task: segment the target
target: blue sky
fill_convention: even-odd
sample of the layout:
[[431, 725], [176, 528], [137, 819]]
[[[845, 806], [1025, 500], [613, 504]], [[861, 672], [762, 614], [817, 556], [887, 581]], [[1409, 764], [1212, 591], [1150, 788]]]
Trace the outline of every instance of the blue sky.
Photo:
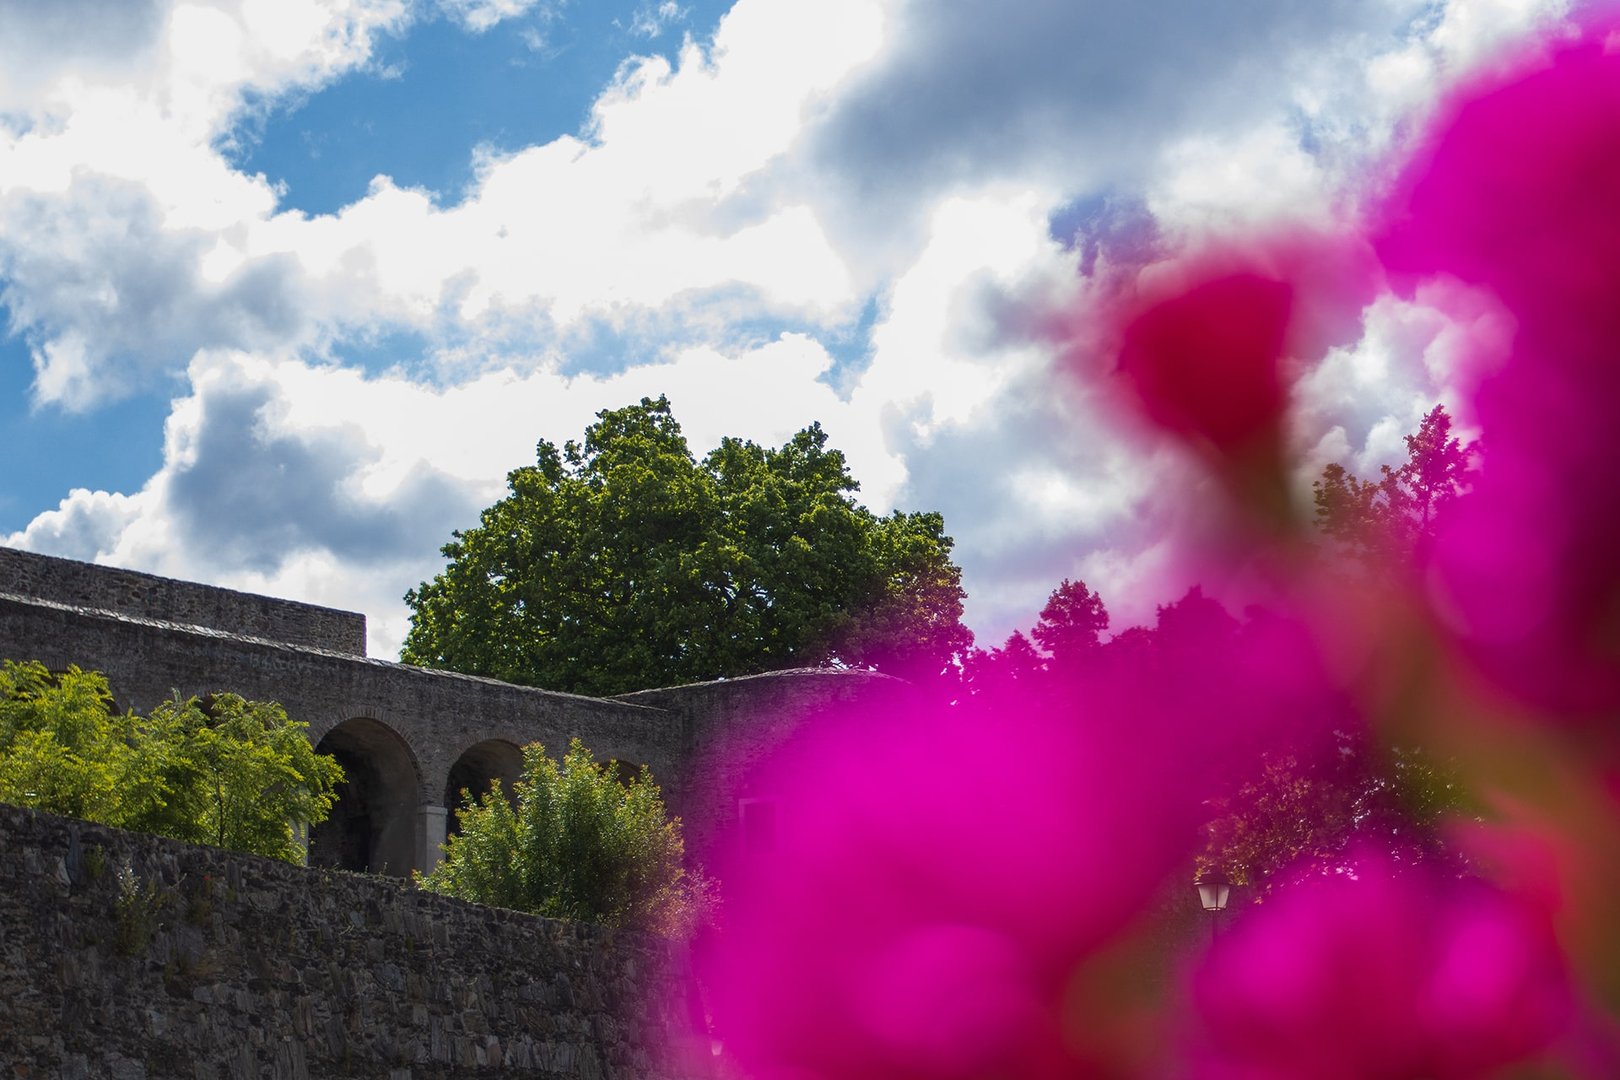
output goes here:
[[[1218, 7], [1182, 0], [1122, 4], [973, 0], [277, 0], [0, 0], [0, 401], [0, 542], [360, 610], [370, 616], [374, 654], [392, 656], [407, 623], [401, 594], [438, 569], [437, 545], [492, 501], [537, 440], [575, 437], [596, 410], [666, 392], [699, 453], [727, 434], [777, 442], [817, 420], [848, 456], [873, 509], [940, 509], [959, 545], [971, 625], [986, 645], [1027, 623], [1060, 578], [1086, 579], [1126, 622], [1165, 598], [1166, 541], [1181, 521], [1165, 481], [1185, 464], [1126, 438], [1075, 372], [1105, 364], [1084, 338], [1086, 291], [1102, 273], [1142, 272], [1213, 235], [1281, 222], [1331, 228], [1408, 122], [1496, 47], [1569, 16], [1561, 0], [1238, 0]], [[1373, 468], [1449, 387], [1450, 355], [1468, 333], [1419, 303], [1382, 298], [1367, 310], [1362, 339], [1323, 358], [1302, 382], [1297, 439], [1304, 460]]]

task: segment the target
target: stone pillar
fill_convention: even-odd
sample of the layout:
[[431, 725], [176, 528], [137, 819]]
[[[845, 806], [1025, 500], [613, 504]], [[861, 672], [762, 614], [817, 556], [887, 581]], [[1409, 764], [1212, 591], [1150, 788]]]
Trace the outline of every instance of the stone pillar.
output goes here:
[[416, 865], [424, 875], [430, 873], [442, 862], [443, 854], [441, 847], [447, 839], [448, 810], [444, 807], [424, 803], [419, 809], [419, 827], [417, 831], [421, 846], [417, 854]]

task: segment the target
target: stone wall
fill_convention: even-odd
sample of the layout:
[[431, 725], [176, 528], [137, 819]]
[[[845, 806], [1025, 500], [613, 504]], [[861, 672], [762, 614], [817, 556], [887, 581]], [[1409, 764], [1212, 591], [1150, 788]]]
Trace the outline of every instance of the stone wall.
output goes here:
[[[339, 757], [350, 777], [335, 815], [311, 834], [311, 858], [320, 863], [401, 875], [435, 866], [462, 788], [478, 793], [497, 777], [508, 784], [521, 767], [521, 747], [537, 740], [559, 757], [576, 736], [601, 760], [649, 766], [671, 811], [685, 820], [689, 852], [707, 859], [716, 838], [740, 822], [741, 800], [753, 799], [754, 821], [775, 814], [774, 793], [751, 788], [753, 767], [794, 730], [830, 710], [877, 709], [905, 684], [871, 672], [818, 670], [785, 671], [598, 699], [372, 659], [347, 651], [265, 636], [267, 623], [295, 625], [304, 611], [321, 609], [0, 548], [0, 659], [37, 660], [58, 671], [72, 664], [107, 676], [118, 709], [146, 713], [175, 692], [182, 697], [231, 690], [250, 699], [279, 701], [293, 719], [307, 723], [312, 743]], [[126, 608], [154, 607], [153, 598], [232, 597], [282, 613], [246, 626], [198, 625], [202, 615], [188, 609], [172, 620]], [[221, 623], [233, 611], [215, 609]]]
[[0, 805], [0, 1076], [73, 1080], [301, 1080], [333, 1076], [396, 1080], [503, 1076], [659, 1080], [696, 1075], [673, 1064], [672, 1049], [690, 1050], [691, 982], [676, 951], [659, 938], [501, 911], [427, 894], [403, 883], [339, 872], [321, 872]]
[[77, 607], [102, 609], [168, 622], [194, 625], [265, 639], [362, 656], [366, 653], [366, 618], [360, 614], [0, 547], [0, 593], [28, 596]]
[[349, 718], [368, 717], [387, 724], [409, 744], [421, 801], [435, 802], [441, 797], [449, 770], [463, 749], [486, 739], [503, 739], [517, 746], [538, 740], [559, 756], [571, 737], [579, 737], [603, 760], [614, 758], [648, 764], [678, 797], [685, 738], [679, 719], [648, 705], [585, 697], [511, 685], [494, 680], [311, 649], [130, 616], [0, 595], [0, 659], [36, 659], [57, 670], [73, 664], [105, 673], [119, 707], [146, 713], [176, 690], [183, 696], [231, 690], [251, 699], [279, 701], [293, 718], [309, 724], [312, 742]]

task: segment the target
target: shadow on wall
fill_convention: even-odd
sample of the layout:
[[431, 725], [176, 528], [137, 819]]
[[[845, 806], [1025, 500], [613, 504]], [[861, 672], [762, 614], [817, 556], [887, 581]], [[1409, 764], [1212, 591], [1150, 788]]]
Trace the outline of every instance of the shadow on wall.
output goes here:
[[374, 719], [355, 717], [331, 729], [316, 746], [317, 752], [333, 755], [345, 771], [346, 781], [337, 787], [337, 801], [329, 818], [310, 830], [309, 864], [313, 866], [407, 877], [415, 865], [421, 784], [419, 767], [407, 743], [390, 728]]
[[476, 744], [463, 752], [449, 771], [442, 804], [449, 811], [446, 825], [447, 835], [459, 832], [458, 812], [468, 805], [477, 803], [493, 788], [495, 781], [499, 780], [503, 792], [509, 800], [515, 800], [514, 785], [522, 776], [523, 762], [521, 749], [508, 740], [491, 739]]

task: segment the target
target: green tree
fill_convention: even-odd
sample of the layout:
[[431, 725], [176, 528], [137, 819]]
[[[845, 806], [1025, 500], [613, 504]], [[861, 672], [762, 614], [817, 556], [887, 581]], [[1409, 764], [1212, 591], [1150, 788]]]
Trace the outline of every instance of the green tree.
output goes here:
[[306, 733], [306, 725], [293, 722], [278, 703], [249, 701], [234, 693], [218, 693], [205, 699], [171, 700], [158, 705], [144, 725], [145, 737], [171, 749], [166, 771], [171, 794], [168, 812], [148, 830], [181, 839], [298, 862], [304, 853], [292, 827], [323, 822], [337, 799], [333, 789], [344, 777], [335, 757], [316, 753]]
[[0, 662], [0, 800], [105, 824], [297, 862], [303, 857], [293, 827], [324, 821], [335, 800], [333, 789], [344, 774], [334, 758], [314, 753], [303, 724], [291, 721], [279, 704], [248, 701], [234, 694], [162, 702], [148, 717], [116, 713], [105, 677], [74, 667], [55, 675], [38, 662]]
[[159, 811], [166, 791], [158, 775], [162, 754], [135, 739], [135, 718], [114, 714], [110, 690], [103, 675], [74, 668], [55, 676], [42, 663], [5, 661], [0, 664], [0, 801], [128, 828]]
[[[1333, 752], [1307, 761], [1289, 751], [1267, 753], [1230, 793], [1215, 801], [1204, 862], [1219, 865], [1237, 881], [1266, 891], [1285, 868], [1332, 867], [1353, 843], [1375, 842], [1399, 862], [1457, 860], [1442, 838], [1443, 819], [1472, 811], [1453, 762], [1439, 760], [1419, 746], [1390, 746], [1373, 730], [1353, 735], [1339, 730]], [[1451, 435], [1452, 419], [1438, 404], [1424, 416], [1417, 433], [1405, 437], [1408, 459], [1396, 469], [1385, 465], [1378, 480], [1361, 480], [1339, 464], [1329, 464], [1315, 485], [1316, 527], [1330, 543], [1324, 554], [1359, 575], [1395, 572], [1421, 558], [1448, 510], [1471, 489], [1478, 448]]]
[[706, 915], [711, 902], [708, 882], [684, 868], [684, 846], [679, 819], [668, 819], [659, 790], [646, 767], [627, 782], [621, 782], [610, 766], [596, 763], [589, 751], [575, 738], [560, 765], [537, 743], [524, 748], [524, 777], [516, 782], [510, 799], [497, 782], [482, 798], [459, 811], [459, 829], [446, 844], [444, 862], [418, 882], [425, 889], [475, 902], [548, 916], [651, 929], [674, 936], [687, 936]]
[[445, 571], [406, 594], [413, 621], [401, 652], [404, 661], [566, 691], [603, 695], [652, 686], [832, 663], [871, 666], [903, 675], [935, 675], [951, 666], [972, 640], [961, 620], [963, 591], [941, 516], [929, 513], [874, 515], [855, 501], [856, 482], [818, 424], [805, 428], [778, 449], [728, 437], [701, 462], [694, 458], [665, 397], [600, 413], [580, 442], [538, 443], [536, 463], [508, 474], [509, 495], [484, 511], [478, 526], [452, 535]]
[[1219, 866], [1236, 883], [1254, 887], [1261, 895], [1287, 876], [1336, 867], [1347, 857], [1353, 844], [1376, 844], [1397, 863], [1454, 862], [1459, 858], [1444, 842], [1441, 826], [1445, 818], [1471, 808], [1454, 764], [1439, 762], [1418, 747], [1383, 747], [1370, 738], [1340, 734], [1334, 754], [1308, 764], [1292, 753], [1265, 754], [1252, 774], [1227, 795], [1213, 801], [1203, 863]]
[[1083, 582], [1064, 579], [1046, 602], [1032, 631], [1033, 637], [1058, 666], [1071, 665], [1095, 654], [1100, 647], [1100, 634], [1108, 628], [1109, 617], [1101, 597], [1091, 591]]
[[1452, 504], [1472, 486], [1478, 447], [1451, 435], [1452, 420], [1440, 404], [1423, 417], [1418, 433], [1404, 436], [1409, 458], [1398, 468], [1383, 466], [1378, 480], [1362, 480], [1337, 463], [1329, 464], [1313, 486], [1317, 526], [1322, 533], [1362, 561], [1397, 567], [1405, 557], [1422, 552]]

